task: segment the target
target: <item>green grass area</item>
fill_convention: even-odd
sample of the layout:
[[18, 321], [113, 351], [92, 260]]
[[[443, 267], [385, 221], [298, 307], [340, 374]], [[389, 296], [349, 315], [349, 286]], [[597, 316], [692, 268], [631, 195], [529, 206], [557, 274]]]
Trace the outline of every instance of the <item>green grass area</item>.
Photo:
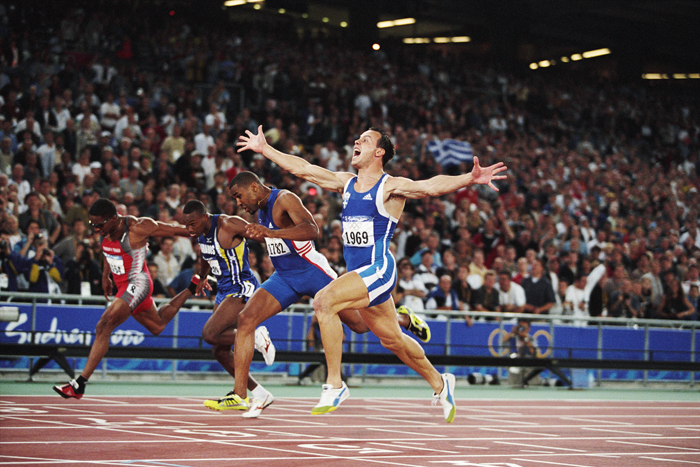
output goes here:
[[[547, 387], [531, 386], [527, 388], [515, 388], [504, 385], [498, 386], [471, 386], [463, 379], [457, 382], [456, 395], [458, 400], [466, 401], [473, 399], [574, 400], [629, 400], [684, 401], [700, 402], [700, 389], [685, 387], [644, 387], [640, 384], [636, 385], [607, 386], [573, 390], [563, 387]], [[87, 396], [163, 396], [186, 397], [220, 397], [232, 389], [233, 381], [140, 381], [98, 381], [88, 383]], [[383, 380], [379, 383], [369, 382], [357, 382], [350, 380], [350, 390], [352, 397], [365, 398], [431, 398], [432, 392], [428, 385], [419, 380], [411, 381], [402, 380], [392, 381]], [[53, 385], [67, 379], [57, 376], [55, 381], [47, 380], [29, 382], [11, 378], [4, 374], [0, 380], [0, 395], [44, 395], [59, 398], [52, 390]], [[262, 381], [261, 383], [277, 397], [302, 397], [315, 398], [320, 396], [321, 383], [310, 383], [304, 387], [277, 381]]]

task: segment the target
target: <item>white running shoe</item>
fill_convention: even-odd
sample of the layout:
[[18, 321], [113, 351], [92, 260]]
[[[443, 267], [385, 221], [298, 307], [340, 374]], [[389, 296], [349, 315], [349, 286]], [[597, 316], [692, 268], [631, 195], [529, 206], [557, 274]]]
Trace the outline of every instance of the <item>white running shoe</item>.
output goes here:
[[319, 402], [312, 410], [312, 415], [317, 415], [331, 412], [337, 409], [340, 404], [349, 397], [349, 390], [345, 382], [343, 382], [341, 388], [336, 389], [329, 384], [324, 384], [321, 397]]
[[447, 423], [451, 423], [454, 419], [456, 411], [456, 405], [454, 395], [456, 380], [453, 374], [446, 373], [441, 375], [443, 382], [443, 389], [439, 394], [434, 393], [433, 405], [437, 405], [439, 401], [443, 409], [445, 419]]
[[266, 364], [268, 366], [273, 364], [275, 359], [276, 351], [274, 344], [271, 341], [268, 330], [265, 326], [259, 326], [255, 331], [255, 349], [262, 353]]
[[268, 392], [263, 400], [257, 399], [252, 399], [250, 402], [250, 409], [246, 412], [242, 414], [242, 417], [247, 418], [257, 418], [261, 414], [262, 410], [266, 408], [274, 402], [274, 396]]

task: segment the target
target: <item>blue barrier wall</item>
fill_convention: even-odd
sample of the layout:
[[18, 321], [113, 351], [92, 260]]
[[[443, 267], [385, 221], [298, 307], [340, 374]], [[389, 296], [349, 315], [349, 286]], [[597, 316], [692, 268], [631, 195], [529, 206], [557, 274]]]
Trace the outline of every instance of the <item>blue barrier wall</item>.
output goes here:
[[[655, 360], [691, 361], [692, 333], [686, 329], [649, 328], [648, 333], [648, 346], [645, 350], [645, 330], [616, 326], [575, 327], [559, 324], [551, 326], [547, 324], [532, 324], [531, 331], [541, 355], [560, 358], [592, 358], [642, 360], [648, 355]], [[35, 342], [46, 344], [91, 344], [95, 327], [104, 310], [102, 306], [51, 305], [37, 304], [34, 318], [30, 304], [5, 303], [20, 308], [20, 319], [15, 322], [0, 322], [0, 343], [27, 343], [31, 338], [29, 331], [36, 330]], [[449, 321], [429, 320], [433, 340], [424, 346], [428, 355], [498, 356], [511, 354], [514, 350], [501, 344], [503, 336], [512, 328], [512, 324], [500, 325], [497, 321], [478, 322], [469, 328], [461, 318]], [[135, 320], [129, 319], [114, 332], [111, 339], [111, 346], [130, 346], [192, 348], [210, 348], [201, 338], [201, 330], [212, 311], [183, 309], [158, 337], [153, 336]], [[224, 372], [216, 361], [108, 359], [106, 371]], [[304, 341], [311, 316], [303, 313], [283, 313], [269, 319], [265, 323], [277, 348], [281, 350], [304, 350]], [[355, 375], [412, 376], [417, 374], [404, 365], [347, 365], [345, 371]], [[357, 352], [388, 353], [373, 334], [357, 335], [346, 329], [346, 348]], [[642, 380], [645, 372], [634, 370], [601, 370], [601, 378], [608, 380]], [[690, 381], [691, 373], [679, 371], [647, 371], [647, 380]], [[292, 363], [276, 363], [269, 367], [260, 362], [253, 362], [252, 371], [271, 371], [298, 374], [300, 365]], [[0, 358], [0, 369], [29, 369], [29, 358]], [[463, 377], [473, 372], [496, 373], [497, 368], [465, 367], [450, 367], [449, 371]], [[75, 359], [75, 368], [84, 367], [84, 359]], [[52, 362], [46, 368], [59, 368]], [[598, 342], [602, 341], [602, 350], [598, 349]]]

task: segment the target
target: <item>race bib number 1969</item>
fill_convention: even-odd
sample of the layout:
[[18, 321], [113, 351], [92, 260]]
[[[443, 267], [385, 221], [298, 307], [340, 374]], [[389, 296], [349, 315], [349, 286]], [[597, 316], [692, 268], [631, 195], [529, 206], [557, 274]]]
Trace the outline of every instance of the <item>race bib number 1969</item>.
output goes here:
[[362, 221], [360, 222], [355, 222], [345, 221], [343, 224], [343, 241], [346, 246], [362, 247], [374, 245], [374, 234], [373, 236], [374, 227], [373, 222]]

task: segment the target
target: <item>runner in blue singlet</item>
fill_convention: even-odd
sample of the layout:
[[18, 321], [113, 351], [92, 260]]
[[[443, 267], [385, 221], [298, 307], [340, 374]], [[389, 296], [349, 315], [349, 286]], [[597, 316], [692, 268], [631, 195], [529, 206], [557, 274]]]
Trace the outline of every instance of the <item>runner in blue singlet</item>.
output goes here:
[[[315, 249], [314, 240], [319, 235], [319, 230], [311, 214], [304, 206], [298, 196], [289, 191], [264, 186], [253, 172], [240, 172], [229, 184], [229, 193], [250, 214], [258, 214], [258, 224], [248, 224], [245, 237], [266, 242], [267, 251], [276, 272], [266, 280], [250, 300], [239, 316], [235, 347], [235, 371], [237, 383], [233, 390], [241, 399], [246, 397], [245, 382], [252, 358], [251, 335], [259, 324], [306, 296], [312, 297], [320, 290], [332, 282], [337, 276], [325, 257]], [[348, 309], [339, 313], [340, 319], [356, 333], [364, 333], [370, 331], [357, 311]], [[409, 315], [400, 316], [401, 325], [415, 333], [428, 332], [413, 325]], [[256, 403], [251, 403], [251, 408], [247, 416], [251, 417], [263, 409], [256, 410]]]
[[239, 137], [239, 151], [251, 150], [261, 154], [285, 170], [325, 189], [343, 194], [343, 224], [344, 250], [349, 272], [335, 280], [316, 295], [313, 304], [319, 324], [328, 367], [328, 376], [319, 402], [311, 414], [329, 413], [348, 397], [348, 389], [341, 377], [342, 345], [342, 329], [338, 313], [346, 309], [358, 309], [365, 322], [385, 347], [391, 350], [405, 363], [425, 378], [433, 389], [435, 398], [441, 403], [446, 421], [452, 423], [456, 410], [454, 395], [455, 377], [450, 374], [440, 374], [427, 359], [423, 350], [415, 341], [402, 333], [395, 318], [395, 305], [384, 289], [397, 279], [393, 257], [386, 251], [397, 219], [401, 216], [407, 199], [419, 199], [431, 196], [440, 196], [474, 184], [485, 184], [496, 190], [492, 180], [506, 179], [506, 175], [498, 175], [507, 168], [501, 163], [482, 168], [476, 156], [471, 173], [455, 176], [439, 175], [427, 180], [415, 181], [401, 177], [392, 177], [385, 174], [384, 165], [394, 157], [394, 147], [388, 135], [380, 129], [371, 128], [363, 133], [355, 142], [351, 163], [358, 175], [346, 172], [333, 172], [310, 163], [302, 158], [281, 152], [268, 145], [260, 125], [257, 135], [246, 129], [246, 134]]

